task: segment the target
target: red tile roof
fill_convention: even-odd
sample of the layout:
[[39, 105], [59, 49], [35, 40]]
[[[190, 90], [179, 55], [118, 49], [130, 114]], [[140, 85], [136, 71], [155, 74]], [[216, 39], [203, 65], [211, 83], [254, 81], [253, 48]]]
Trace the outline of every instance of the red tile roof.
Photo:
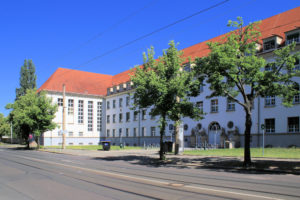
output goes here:
[[111, 86], [112, 82], [112, 77], [114, 77], [110, 75], [106, 75], [95, 73], [87, 72], [76, 70], [62, 68], [58, 68], [52, 75], [38, 90], [39, 91], [43, 90], [50, 91], [62, 92], [63, 83], [66, 87], [66, 92], [71, 93], [75, 93], [91, 95], [106, 95], [107, 91], [107, 88]]
[[[274, 35], [277, 35], [285, 39], [285, 32], [295, 29], [300, 27], [300, 7], [298, 7], [279, 14], [263, 20], [261, 21], [260, 28], [261, 35], [260, 39], [265, 38], [267, 38]], [[218, 36], [209, 40], [202, 42], [186, 48], [181, 50], [184, 52], [183, 56], [186, 57], [191, 57], [191, 58], [207, 56], [209, 52], [208, 46], [205, 44], [208, 42], [214, 42], [219, 41], [226, 35], [224, 34], [219, 36]]]
[[[97, 95], [106, 95], [108, 86], [110, 87], [124, 83], [130, 80], [131, 70], [125, 71], [114, 76], [99, 74], [68, 69], [58, 68], [56, 72], [39, 88], [39, 90], [56, 91], [62, 91], [62, 86], [65, 82], [67, 92], [79, 93]], [[300, 7], [298, 7], [279, 14], [266, 19], [261, 21], [260, 28], [261, 34], [261, 38], [267, 38], [274, 35], [278, 35], [282, 37], [284, 42], [285, 37], [284, 33], [289, 31], [300, 27]], [[190, 57], [193, 59], [196, 57], [202, 57], [208, 55], [209, 51], [208, 46], [205, 44], [210, 41], [213, 42], [219, 41], [226, 35], [224, 34], [219, 36], [183, 49], [182, 49], [184, 57]]]

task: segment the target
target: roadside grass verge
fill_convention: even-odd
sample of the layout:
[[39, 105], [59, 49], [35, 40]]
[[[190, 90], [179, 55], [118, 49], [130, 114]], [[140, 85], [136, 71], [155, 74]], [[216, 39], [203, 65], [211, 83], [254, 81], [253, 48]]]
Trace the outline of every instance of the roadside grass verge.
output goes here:
[[[66, 149], [81, 150], [103, 150], [102, 145], [73, 145], [75, 146], [71, 145], [73, 146], [66, 146]], [[120, 148], [120, 146], [111, 146], [111, 150], [138, 150], [143, 148], [141, 147], [125, 146], [124, 148]], [[62, 147], [60, 146], [41, 146], [41, 149], [59, 149]]]
[[[274, 158], [283, 158], [290, 159], [288, 158], [296, 159], [300, 159], [300, 148], [264, 148], [264, 157], [262, 154], [262, 148], [251, 148], [251, 157], [255, 157]], [[198, 150], [185, 150], [183, 154], [186, 155], [210, 156], [219, 156], [224, 157], [228, 156], [233, 157], [243, 157], [244, 155], [244, 148], [237, 148], [233, 149], [214, 149], [202, 150], [204, 149]]]

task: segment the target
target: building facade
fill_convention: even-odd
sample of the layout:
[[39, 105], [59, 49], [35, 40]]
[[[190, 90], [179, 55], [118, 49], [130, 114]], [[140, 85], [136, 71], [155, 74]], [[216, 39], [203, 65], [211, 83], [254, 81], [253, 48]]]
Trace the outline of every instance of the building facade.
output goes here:
[[[49, 97], [59, 106], [55, 121], [60, 126], [62, 122], [62, 85], [66, 84], [67, 120], [67, 130], [66, 145], [79, 145], [98, 144], [100, 140], [109, 140], [115, 145], [123, 144], [132, 146], [159, 145], [159, 116], [152, 117], [148, 114], [152, 109], [132, 110], [132, 96], [134, 89], [130, 80], [130, 71], [126, 71], [116, 75], [112, 76], [59, 68], [41, 87], [39, 91], [46, 91]], [[244, 140], [245, 114], [241, 106], [223, 97], [209, 99], [205, 98], [211, 93], [207, 85], [201, 88], [200, 96], [189, 99], [207, 114], [199, 122], [186, 117], [182, 119], [184, 134], [185, 147], [192, 147], [215, 146], [222, 147], [227, 146], [229, 141], [237, 147], [243, 146]], [[265, 145], [286, 147], [291, 146], [300, 146], [299, 118], [300, 114], [300, 98], [298, 94], [294, 98], [293, 107], [289, 108], [283, 106], [280, 98], [274, 96], [260, 97], [256, 98], [252, 118], [253, 123], [251, 131], [251, 147], [261, 146], [263, 133], [265, 133]], [[263, 57], [268, 62], [274, 61], [273, 51], [292, 42], [296, 42], [296, 51], [300, 51], [300, 7], [299, 7], [261, 21], [260, 25], [261, 37], [261, 42], [258, 46], [258, 55]], [[206, 41], [182, 50], [185, 57], [201, 57], [208, 54], [207, 41]], [[54, 130], [44, 133], [43, 138], [44, 145], [60, 145], [62, 140], [61, 126]], [[165, 140], [173, 140], [174, 127], [173, 122], [169, 121], [166, 130]], [[221, 35], [208, 41], [217, 41], [225, 35]], [[300, 70], [299, 59], [295, 64], [297, 69]], [[300, 84], [300, 77], [295, 77], [294, 81]], [[190, 70], [189, 65], [186, 65], [185, 70]], [[263, 123], [266, 129], [260, 128]], [[269, 70], [268, 66], [264, 70]]]

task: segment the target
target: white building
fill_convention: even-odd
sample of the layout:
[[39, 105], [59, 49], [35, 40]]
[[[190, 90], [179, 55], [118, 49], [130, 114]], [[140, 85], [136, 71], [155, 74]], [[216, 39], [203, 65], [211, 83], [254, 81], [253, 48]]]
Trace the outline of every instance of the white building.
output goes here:
[[[149, 115], [150, 109], [135, 111], [130, 109], [132, 100], [130, 95], [133, 91], [129, 76], [130, 70], [112, 76], [59, 68], [42, 86], [39, 90], [47, 91], [48, 95], [53, 99], [53, 103], [61, 104], [62, 92], [62, 84], [66, 85], [68, 107], [67, 124], [68, 133], [66, 139], [66, 145], [96, 144], [103, 139], [107, 139], [117, 146], [121, 143], [128, 145], [154, 145], [159, 144], [159, 136], [158, 117], [153, 118]], [[245, 115], [242, 107], [222, 97], [209, 99], [205, 98], [211, 93], [206, 85], [199, 96], [190, 100], [195, 103], [207, 113], [201, 121], [194, 121], [188, 118], [183, 118], [185, 141], [185, 146], [217, 145], [222, 147], [225, 141], [234, 141], [236, 146], [243, 146], [243, 136], [245, 124]], [[256, 98], [252, 116], [253, 123], [251, 131], [252, 138], [251, 146], [262, 146], [262, 133], [261, 124], [265, 124], [265, 145], [280, 146], [289, 146], [293, 145], [300, 146], [299, 118], [300, 114], [300, 99], [298, 94], [294, 99], [294, 105], [291, 109], [284, 107], [281, 103], [281, 99], [276, 97]], [[268, 61], [274, 59], [273, 50], [281, 47], [293, 41], [297, 42], [296, 51], [300, 50], [300, 7], [263, 20], [260, 26], [261, 35], [261, 46], [258, 54]], [[184, 56], [193, 58], [207, 55], [208, 51], [206, 41], [184, 49]], [[44, 145], [59, 145], [63, 139], [60, 133], [61, 127], [43, 134]], [[166, 131], [166, 140], [172, 140], [173, 126], [169, 121]], [[62, 124], [62, 109], [60, 105], [54, 122]], [[225, 35], [222, 35], [210, 40], [214, 42]], [[300, 76], [294, 79], [300, 84]], [[300, 69], [299, 60], [296, 64]]]

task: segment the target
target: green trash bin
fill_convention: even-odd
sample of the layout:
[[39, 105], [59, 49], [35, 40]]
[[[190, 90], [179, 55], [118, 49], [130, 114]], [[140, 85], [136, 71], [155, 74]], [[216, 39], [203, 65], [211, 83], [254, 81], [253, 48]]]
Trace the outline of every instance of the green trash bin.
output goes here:
[[101, 142], [103, 150], [105, 151], [109, 151], [111, 146], [111, 142], [109, 141], [103, 141]]
[[169, 141], [167, 141], [163, 143], [163, 146], [164, 152], [172, 152], [173, 148], [173, 142]]

